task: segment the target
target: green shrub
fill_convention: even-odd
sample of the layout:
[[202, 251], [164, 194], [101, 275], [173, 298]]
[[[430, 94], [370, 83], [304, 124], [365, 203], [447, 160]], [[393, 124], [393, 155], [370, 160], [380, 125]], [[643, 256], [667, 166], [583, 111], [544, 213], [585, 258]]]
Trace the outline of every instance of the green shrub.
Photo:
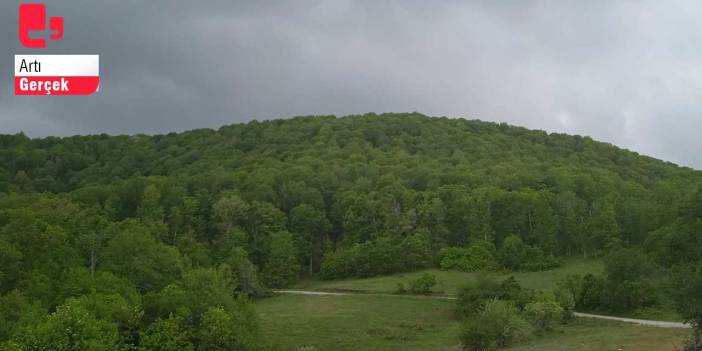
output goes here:
[[408, 289], [411, 294], [418, 294], [427, 295], [431, 293], [432, 289], [438, 282], [436, 276], [433, 274], [428, 273], [424, 273], [418, 278], [414, 280], [409, 283], [409, 289]]
[[383, 237], [371, 242], [359, 244], [356, 252], [356, 256], [353, 276], [364, 277], [369, 277], [379, 275], [386, 275], [398, 272], [404, 271], [404, 253], [397, 239]]
[[300, 269], [299, 263], [297, 259], [297, 254], [292, 235], [287, 232], [280, 232], [273, 235], [269, 244], [268, 255], [261, 276], [266, 285], [273, 288], [279, 288], [288, 286], [292, 284], [297, 280]]
[[499, 298], [501, 294], [500, 289], [500, 284], [486, 276], [480, 275], [474, 283], [469, 284], [461, 288], [458, 293], [457, 300], [456, 311], [460, 318], [470, 316], [478, 312], [479, 308], [488, 300]]
[[550, 255], [545, 255], [541, 249], [530, 246], [523, 242], [521, 238], [515, 235], [506, 237], [503, 243], [498, 256], [500, 265], [508, 269], [518, 271], [539, 271], [559, 267], [562, 263], [557, 259]]
[[531, 293], [527, 290], [522, 288], [513, 277], [506, 279], [500, 284], [484, 276], [479, 276], [475, 283], [467, 285], [459, 290], [457, 301], [457, 314], [461, 317], [467, 317], [476, 313], [485, 302], [495, 299], [509, 301], [517, 307], [522, 309], [531, 299]]
[[649, 282], [645, 281], [626, 281], [620, 282], [606, 281], [604, 292], [602, 299], [602, 307], [612, 311], [632, 311], [638, 308], [652, 306], [655, 302], [656, 293]]
[[394, 294], [398, 294], [402, 295], [403, 294], [407, 294], [408, 292], [407, 288], [406, 288], [404, 283], [398, 283], [397, 286], [396, 291], [395, 289]]
[[637, 308], [650, 306], [654, 304], [656, 295], [652, 277], [654, 272], [654, 268], [648, 257], [641, 251], [637, 249], [626, 249], [620, 248], [611, 252], [605, 259], [605, 281], [602, 299], [602, 304], [606, 309], [614, 311], [631, 311]]
[[512, 301], [520, 310], [528, 303], [533, 299], [533, 292], [530, 290], [522, 288], [513, 276], [506, 279], [500, 284], [498, 297], [502, 300]]
[[489, 271], [494, 271], [498, 269], [498, 264], [495, 255], [495, 246], [488, 242], [480, 240], [476, 242], [467, 248], [450, 247], [440, 250], [439, 257], [440, 267], [445, 270], [452, 269], [468, 272]]
[[562, 290], [567, 291], [572, 295], [575, 300], [580, 296], [582, 287], [583, 277], [579, 275], [575, 274], [570, 274], [560, 280], [556, 284], [558, 290]]
[[332, 279], [354, 277], [366, 277], [389, 274], [426, 268], [431, 265], [431, 253], [428, 238], [420, 233], [402, 239], [386, 237], [344, 248], [339, 248], [335, 251], [327, 253], [323, 258], [320, 270], [321, 279]]
[[524, 308], [524, 314], [534, 327], [542, 331], [547, 331], [552, 329], [554, 325], [561, 321], [563, 318], [563, 313], [564, 309], [558, 304], [555, 297], [551, 294], [541, 294], [532, 301], [526, 304]]
[[461, 339], [464, 350], [492, 350], [506, 346], [510, 343], [523, 338], [528, 335], [531, 329], [528, 323], [521, 318], [518, 310], [512, 303], [498, 300], [489, 300], [481, 307], [477, 316], [465, 322], [462, 332]]
[[595, 310], [601, 307], [604, 285], [604, 280], [600, 277], [595, 276], [592, 274], [588, 274], [583, 277], [580, 289], [580, 293], [576, 300], [576, 307], [580, 309], [589, 310]]
[[235, 247], [230, 252], [225, 261], [232, 268], [232, 280], [235, 284], [235, 289], [239, 292], [247, 296], [256, 297], [263, 297], [270, 296], [271, 292], [261, 284], [259, 280], [257, 268], [248, 258], [248, 254], [243, 248]]
[[702, 332], [699, 326], [695, 326], [692, 331], [690, 336], [684, 341], [681, 351], [698, 351], [702, 350]]
[[545, 255], [540, 249], [536, 248], [531, 248], [530, 255], [533, 259], [527, 261], [523, 266], [522, 270], [535, 272], [536, 271], [541, 271], [556, 268], [562, 265], [561, 261], [555, 257], [551, 255]]
[[438, 254], [439, 260], [440, 268], [444, 270], [454, 269], [461, 270], [464, 265], [461, 261], [463, 260], [467, 250], [466, 248], [452, 247], [448, 247], [440, 250]]
[[419, 229], [415, 234], [408, 236], [401, 241], [400, 248], [402, 252], [403, 269], [409, 271], [418, 270], [432, 266], [433, 256], [429, 231]]
[[506, 268], [513, 270], [520, 270], [526, 262], [529, 254], [527, 245], [523, 242], [521, 238], [515, 235], [512, 235], [505, 238], [499, 251], [499, 260], [501, 265]]
[[172, 316], [164, 320], [160, 319], [150, 325], [146, 330], [141, 332], [141, 336], [139, 340], [139, 351], [191, 351], [195, 348], [190, 341], [188, 333], [183, 326], [180, 318]]
[[555, 299], [558, 304], [562, 309], [562, 320], [567, 321], [571, 320], [574, 316], [575, 304], [575, 297], [572, 292], [568, 289], [564, 287], [558, 286], [554, 291], [554, 295]]
[[197, 349], [201, 351], [222, 351], [239, 350], [243, 351], [260, 350], [264, 345], [262, 344], [264, 339], [259, 335], [253, 310], [247, 305], [246, 310], [236, 311], [227, 311], [218, 307], [212, 307], [205, 312], [197, 330], [198, 344]]
[[68, 303], [58, 307], [56, 311], [37, 324], [20, 330], [9, 343], [17, 349], [25, 351], [41, 351], [45, 350], [68, 351], [84, 350], [107, 351], [115, 351], [120, 350], [118, 330], [116, 325], [108, 321], [96, 318], [88, 312], [72, 303]]
[[355, 245], [349, 248], [341, 248], [329, 253], [325, 254], [320, 269], [320, 275], [322, 279], [331, 279], [351, 277], [355, 275], [355, 262], [359, 246]]

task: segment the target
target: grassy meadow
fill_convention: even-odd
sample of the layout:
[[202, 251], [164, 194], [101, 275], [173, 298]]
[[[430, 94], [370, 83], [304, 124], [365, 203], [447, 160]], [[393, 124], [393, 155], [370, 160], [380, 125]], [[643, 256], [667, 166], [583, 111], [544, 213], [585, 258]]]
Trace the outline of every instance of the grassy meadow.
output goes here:
[[[444, 271], [436, 269], [430, 269], [416, 272], [369, 278], [328, 281], [310, 280], [299, 282], [295, 288], [307, 290], [350, 291], [373, 293], [392, 293], [396, 290], [399, 283], [406, 283], [415, 279], [425, 273], [432, 273], [438, 278], [439, 283], [435, 290], [445, 295], [455, 295], [461, 287], [477, 279], [481, 273], [469, 273], [457, 271]], [[583, 275], [589, 273], [598, 274], [603, 271], [603, 262], [599, 259], [568, 258], [561, 267], [547, 271], [531, 272], [487, 273], [495, 279], [501, 280], [513, 275], [522, 286], [532, 289], [549, 290], [555, 288], [557, 282], [566, 276], [572, 274]]]
[[360, 295], [350, 296], [316, 296], [283, 295], [259, 301], [256, 307], [261, 317], [262, 329], [265, 336], [275, 344], [277, 350], [293, 350], [305, 346], [314, 346], [319, 350], [351, 351], [356, 350], [430, 350], [458, 344], [459, 323], [453, 318], [453, 301], [404, 297]]
[[[441, 282], [435, 290], [442, 295], [455, 295], [460, 287], [476, 279], [479, 274], [453, 271], [426, 270], [418, 272], [371, 278], [330, 281], [307, 280], [300, 283], [294, 288], [308, 290], [363, 292], [368, 294], [332, 296], [279, 295], [257, 301], [257, 309], [265, 336], [280, 350], [294, 350], [306, 346], [314, 346], [318, 351], [385, 350], [460, 350], [460, 322], [453, 316], [454, 301], [407, 295], [384, 296], [372, 295], [393, 293], [399, 283], [406, 283], [426, 272], [434, 273]], [[586, 319], [578, 319], [543, 337], [536, 335], [516, 345], [511, 346], [508, 350], [586, 350], [677, 350], [682, 340], [687, 334], [687, 330], [646, 327], [616, 322]], [[602, 273], [603, 267], [602, 260], [571, 258], [560, 268], [539, 272], [492, 273], [494, 279], [504, 279], [512, 275], [525, 287], [544, 290], [553, 289], [557, 281], [570, 274]], [[657, 311], [651, 311], [649, 315], [636, 316], [654, 318]]]
[[[261, 327], [265, 336], [277, 350], [292, 351], [305, 346], [313, 346], [319, 351], [423, 350], [460, 351], [460, 322], [453, 316], [453, 301], [402, 296], [375, 296], [371, 295], [333, 296], [280, 295], [258, 301], [256, 307], [261, 319]], [[513, 346], [508, 350], [533, 351], [578, 350], [582, 351], [627, 350], [647, 351], [660, 350], [675, 351], [689, 330], [647, 327], [615, 322], [586, 319], [577, 319], [567, 325], [559, 326], [557, 330], [543, 337], [536, 335], [526, 341]]]

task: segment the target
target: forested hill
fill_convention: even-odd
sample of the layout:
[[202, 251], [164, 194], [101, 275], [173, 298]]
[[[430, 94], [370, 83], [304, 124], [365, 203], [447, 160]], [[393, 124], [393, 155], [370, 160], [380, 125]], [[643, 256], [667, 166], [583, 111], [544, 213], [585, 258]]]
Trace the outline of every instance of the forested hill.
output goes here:
[[[212, 206], [224, 197], [236, 197], [237, 201], [269, 205], [285, 219], [281, 228], [296, 233], [295, 214], [320, 218], [318, 240], [325, 242], [312, 259], [317, 262], [331, 243], [361, 243], [386, 236], [403, 236], [427, 231], [433, 247], [461, 246], [483, 237], [498, 245], [510, 234], [553, 254], [597, 253], [612, 238], [631, 244], [642, 243], [648, 233], [674, 220], [678, 201], [687, 197], [702, 179], [702, 173], [647, 157], [584, 137], [553, 134], [508, 125], [460, 119], [432, 118], [415, 113], [352, 116], [340, 118], [329, 116], [307, 117], [251, 123], [156, 136], [82, 136], [63, 138], [30, 139], [21, 134], [0, 136], [0, 192], [11, 193], [45, 192], [60, 193], [69, 192], [72, 200], [86, 206], [98, 206], [113, 222], [142, 215], [146, 201], [152, 203], [169, 232], [190, 232], [205, 243], [221, 234]], [[246, 229], [241, 221], [232, 224]], [[187, 211], [192, 220], [182, 218]]]
[[[266, 296], [270, 288], [290, 286], [302, 275], [326, 279], [377, 275], [435, 267], [468, 271], [541, 270], [560, 265], [559, 256], [609, 254], [607, 281], [585, 275], [582, 292], [603, 292], [594, 299], [573, 291], [570, 301], [581, 307], [630, 309], [651, 304], [649, 288], [651, 267], [683, 269], [702, 258], [700, 173], [581, 137], [551, 134], [500, 124], [408, 114], [386, 114], [343, 117], [309, 117], [259, 122], [159, 136], [90, 136], [30, 139], [23, 135], [0, 136], [0, 350], [46, 350], [70, 342], [64, 349], [127, 350], [209, 350], [213, 349], [266, 350], [254, 312], [244, 296]], [[690, 286], [691, 297], [699, 296], [696, 286]], [[616, 275], [616, 267], [624, 267], [625, 276]]]
[[415, 113], [353, 116], [338, 118], [331, 116], [306, 117], [226, 126], [216, 131], [207, 129], [153, 136], [80, 136], [65, 138], [30, 139], [23, 135], [0, 135], [0, 191], [40, 191], [63, 192], [93, 184], [107, 184], [137, 176], [186, 176], [255, 169], [300, 166], [298, 171], [271, 174], [280, 180], [285, 176], [305, 175], [305, 168], [316, 169], [321, 166], [338, 179], [327, 186], [334, 187], [341, 181], [354, 181], [361, 177], [374, 181], [378, 179], [377, 173], [392, 175], [405, 186], [417, 190], [425, 190], [447, 184], [478, 185], [489, 183], [505, 189], [554, 187], [565, 178], [573, 179], [573, 173], [612, 184], [621, 181], [631, 181], [651, 190], [658, 182], [699, 176], [689, 170], [585, 137], [554, 134], [501, 124], [471, 120], [428, 117]]

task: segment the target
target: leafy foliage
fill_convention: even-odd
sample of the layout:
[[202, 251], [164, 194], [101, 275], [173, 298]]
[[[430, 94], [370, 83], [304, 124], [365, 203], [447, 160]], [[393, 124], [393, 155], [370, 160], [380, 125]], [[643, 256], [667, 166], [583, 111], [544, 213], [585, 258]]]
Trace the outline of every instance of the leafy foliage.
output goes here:
[[524, 314], [534, 327], [539, 330], [546, 331], [551, 330], [555, 324], [562, 321], [564, 308], [557, 302], [555, 296], [542, 293], [533, 300], [524, 306]]
[[408, 269], [416, 269], [429, 267], [430, 261], [429, 245], [419, 234], [404, 238], [383, 238], [361, 244], [355, 244], [346, 248], [341, 248], [327, 254], [323, 259], [320, 274], [323, 279], [331, 279], [357, 276], [364, 277], [402, 272]]
[[495, 256], [496, 249], [492, 243], [481, 240], [473, 244], [467, 248], [462, 248], [452, 247], [442, 249], [439, 253], [440, 267], [443, 269], [454, 269], [468, 272], [491, 271], [497, 270], [498, 266]]
[[286, 232], [280, 232], [272, 235], [268, 250], [268, 255], [263, 272], [263, 278], [269, 287], [282, 287], [287, 286], [295, 282], [298, 276], [300, 267], [297, 259], [297, 255], [292, 236]]
[[141, 334], [139, 350], [144, 351], [193, 351], [193, 346], [188, 337], [187, 331], [183, 327], [180, 318], [170, 316], [168, 319], [162, 320], [160, 319], [150, 325], [148, 329]]
[[50, 350], [65, 351], [96, 350], [100, 351], [119, 350], [117, 327], [107, 321], [95, 318], [86, 311], [72, 304], [61, 306], [53, 313], [37, 325], [21, 329], [9, 343], [10, 347], [15, 347], [20, 350], [35, 351]]
[[531, 292], [521, 287], [513, 277], [507, 278], [503, 282], [498, 283], [484, 276], [478, 279], [475, 283], [467, 285], [459, 291], [457, 301], [457, 312], [459, 317], [466, 318], [472, 316], [484, 304], [488, 301], [496, 299], [510, 302], [521, 309], [527, 303], [532, 299]]
[[420, 277], [409, 282], [406, 288], [403, 283], [400, 283], [395, 293], [401, 294], [428, 295], [432, 293], [432, 288], [437, 285], [438, 281], [436, 275], [429, 273], [423, 273]]
[[530, 325], [521, 317], [517, 308], [508, 302], [497, 300], [491, 300], [486, 302], [480, 310], [475, 318], [469, 320], [465, 323], [461, 337], [464, 349], [477, 351], [486, 350], [492, 350], [506, 346], [510, 343], [525, 337], [528, 335], [531, 329]]
[[512, 270], [538, 271], [557, 267], [561, 264], [552, 256], [548, 256], [544, 255], [543, 251], [538, 248], [526, 245], [520, 237], [512, 235], [505, 239], [499, 253], [499, 261], [502, 266]]
[[655, 292], [652, 285], [653, 267], [648, 257], [638, 250], [632, 249], [618, 249], [607, 256], [605, 260], [605, 273], [606, 277], [603, 295], [603, 303], [610, 310], [632, 310], [639, 307], [651, 306], [655, 301]]
[[242, 314], [234, 314], [218, 307], [211, 307], [203, 316], [202, 324], [199, 330], [199, 350], [208, 351], [252, 350], [260, 349], [260, 337], [257, 333], [256, 329], [256, 325], [251, 322], [256, 319], [250, 318], [251, 314], [249, 310]]

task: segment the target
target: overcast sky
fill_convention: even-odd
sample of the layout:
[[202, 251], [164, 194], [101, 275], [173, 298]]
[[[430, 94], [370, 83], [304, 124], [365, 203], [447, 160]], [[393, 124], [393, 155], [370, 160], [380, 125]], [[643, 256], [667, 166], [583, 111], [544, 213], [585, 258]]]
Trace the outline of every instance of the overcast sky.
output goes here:
[[[49, 16], [64, 16], [65, 26], [64, 40], [49, 43], [46, 50], [23, 50], [17, 37], [17, 1], [1, 1], [0, 12], [0, 83], [0, 133], [24, 132], [31, 136], [107, 133], [162, 133], [229, 124], [252, 120], [314, 114], [343, 115], [370, 112], [396, 112], [415, 111], [434, 116], [462, 117], [504, 122], [536, 129], [585, 135], [655, 157], [702, 169], [702, 19], [702, 1], [492, 1], [260, 1], [124, 1], [46, 1]], [[13, 95], [13, 54], [101, 54], [101, 91], [91, 97], [17, 97]]]

